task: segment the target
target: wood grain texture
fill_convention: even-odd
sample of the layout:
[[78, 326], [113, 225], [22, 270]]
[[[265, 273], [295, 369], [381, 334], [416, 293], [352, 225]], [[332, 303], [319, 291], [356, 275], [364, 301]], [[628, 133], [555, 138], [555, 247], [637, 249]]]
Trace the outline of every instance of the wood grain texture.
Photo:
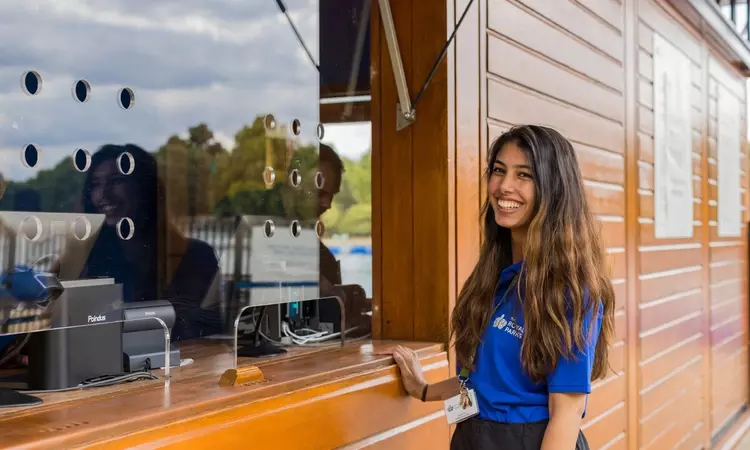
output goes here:
[[[738, 264], [728, 262], [712, 269], [712, 220], [711, 203], [716, 199], [711, 179], [710, 139], [715, 136], [715, 127], [710, 122], [711, 63], [709, 46], [698, 32], [684, 22], [679, 13], [664, 2], [639, 0], [638, 75], [641, 81], [638, 85], [640, 158], [639, 163], [640, 222], [649, 228], [641, 228], [640, 313], [639, 327], [640, 343], [639, 359], [640, 373], [640, 428], [639, 446], [646, 448], [676, 448], [692, 442], [702, 442], [706, 447], [718, 430], [715, 418], [735, 414], [747, 398], [747, 366], [741, 368], [742, 354], [730, 354], [738, 348], [729, 343], [730, 360], [725, 363], [733, 374], [744, 373], [744, 379], [736, 380], [723, 375], [719, 389], [715, 375], [716, 353], [713, 348], [717, 339], [737, 335], [739, 320], [740, 284], [734, 284], [734, 297], [721, 297], [723, 302], [718, 309], [713, 307], [716, 296], [712, 286], [723, 281], [731, 285], [741, 280]], [[694, 211], [695, 231], [692, 239], [657, 240], [653, 236], [653, 128], [652, 41], [656, 32], [693, 60], [691, 103], [693, 107], [694, 179]], [[734, 81], [731, 88], [736, 95], [745, 91]], [[719, 77], [727, 81], [733, 77], [723, 70]], [[716, 314], [724, 320], [715, 324]], [[736, 338], [734, 345], [744, 341]], [[726, 387], [740, 385], [739, 389]]]
[[382, 112], [381, 107], [383, 78], [381, 48], [381, 32], [382, 28], [379, 8], [376, 3], [372, 5], [370, 47], [371, 119], [372, 157], [372, 187], [372, 284], [373, 288], [372, 309], [372, 339], [382, 339], [383, 307], [383, 278], [383, 225], [382, 216], [384, 211], [382, 197], [382, 185], [384, 184], [382, 150]]
[[[610, 360], [615, 373], [597, 386], [590, 400], [593, 411], [584, 424], [593, 448], [691, 448], [710, 445], [711, 437], [747, 403], [747, 238], [719, 239], [716, 232], [716, 119], [716, 101], [719, 82], [746, 106], [745, 80], [693, 23], [694, 18], [665, 0], [568, 0], [557, 2], [534, 0], [489, 0], [487, 4], [487, 34], [479, 39], [487, 44], [486, 87], [487, 111], [485, 119], [490, 141], [514, 124], [534, 123], [552, 126], [569, 138], [576, 148], [590, 204], [600, 219], [612, 280], [617, 296], [616, 340]], [[654, 234], [654, 145], [653, 38], [657, 32], [690, 58], [693, 148], [694, 234], [688, 239], [657, 239]], [[747, 220], [748, 185], [746, 147], [743, 143], [742, 170], [743, 222]], [[476, 192], [472, 184], [458, 180], [459, 191]], [[691, 408], [691, 414], [681, 414], [682, 409]], [[465, 89], [473, 97], [477, 91]]]
[[253, 383], [259, 383], [265, 381], [265, 378], [261, 370], [257, 366], [251, 365], [228, 369], [221, 375], [219, 381], [219, 386], [232, 386], [245, 385]]
[[[380, 282], [377, 302], [378, 308], [378, 336], [387, 339], [410, 339], [447, 342], [450, 306], [455, 294], [455, 263], [451, 262], [455, 256], [455, 227], [449, 223], [455, 215], [450, 204], [455, 193], [449, 180], [454, 158], [448, 153], [454, 150], [449, 143], [448, 109], [453, 107], [454, 99], [448, 97], [448, 80], [447, 61], [443, 60], [416, 107], [416, 121], [404, 130], [396, 131], [396, 115], [398, 100], [391, 62], [384, 36], [380, 33], [378, 50], [379, 66], [379, 128], [377, 165], [380, 181], [374, 186], [379, 214], [377, 229], [378, 267], [375, 271]], [[410, 97], [412, 101], [425, 82], [446, 40], [448, 24], [447, 4], [423, 0], [406, 0], [390, 3]], [[378, 2], [373, 2], [373, 8], [377, 9]]]
[[626, 144], [625, 133], [626, 116], [625, 101], [624, 40], [622, 30], [624, 10], [616, 1], [592, 2], [525, 0], [490, 0], [488, 4], [487, 63], [487, 119], [492, 139], [513, 124], [536, 123], [556, 128], [572, 141], [577, 151], [589, 202], [594, 212], [600, 217], [613, 281], [618, 292], [617, 337], [610, 361], [614, 371], [607, 379], [596, 384], [583, 428], [593, 448], [624, 448], [628, 426], [625, 351], [625, 343], [628, 333], [624, 283], [628, 278], [626, 218], [626, 166], [630, 149]]
[[[277, 358], [266, 359], [255, 363], [267, 375], [264, 383], [221, 388], [216, 382], [218, 375], [232, 359], [227, 347], [201, 345], [183, 348], [183, 354], [196, 360], [193, 365], [175, 369], [171, 382], [147, 381], [89, 391], [43, 394], [45, 404], [39, 407], [0, 411], [1, 448], [127, 448], [142, 445], [152, 448], [217, 448], [223, 444], [244, 447], [250, 438], [258, 448], [333, 448], [365, 441], [373, 436], [407, 443], [416, 424], [434, 422], [429, 428], [447, 443], [448, 429], [439, 403], [424, 404], [405, 395], [392, 358], [377, 354], [392, 347], [396, 342], [376, 342], [372, 344], [351, 344], [345, 348], [307, 349]], [[428, 381], [436, 382], [449, 377], [448, 363], [441, 345], [404, 343], [418, 352]]]
[[[709, 143], [718, 141], [717, 122], [723, 119], [716, 105], [718, 101], [715, 95], [708, 95], [707, 134], [707, 149], [705, 157], [707, 169], [707, 244], [709, 248], [708, 272], [709, 302], [708, 334], [710, 345], [710, 366], [709, 383], [711, 430], [712, 437], [718, 435], [739, 415], [748, 398], [747, 328], [747, 215], [747, 195], [742, 199], [745, 210], [741, 227], [741, 236], [736, 238], [720, 238], [717, 232], [717, 161], [716, 146]], [[720, 86], [739, 100], [741, 105], [747, 105], [744, 79], [735, 73], [734, 69], [710, 52], [706, 59], [709, 92], [716, 92]], [[741, 142], [746, 142], [744, 132], [746, 128], [746, 108], [742, 107], [741, 123]], [[742, 186], [747, 182], [747, 169], [742, 172]], [[742, 148], [746, 168], [746, 143]]]

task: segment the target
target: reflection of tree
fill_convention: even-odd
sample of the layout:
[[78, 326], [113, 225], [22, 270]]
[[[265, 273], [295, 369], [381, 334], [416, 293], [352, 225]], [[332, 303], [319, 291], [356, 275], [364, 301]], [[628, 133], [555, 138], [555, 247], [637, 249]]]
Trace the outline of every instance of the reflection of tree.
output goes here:
[[53, 168], [39, 171], [35, 178], [20, 182], [6, 181], [6, 190], [0, 201], [0, 210], [13, 210], [17, 193], [27, 190], [32, 190], [37, 192], [39, 196], [39, 206], [42, 211], [60, 212], [74, 210], [79, 201], [83, 185], [83, 179], [74, 167], [72, 157], [66, 157]]
[[177, 136], [170, 137], [165, 145], [159, 148], [156, 153], [156, 158], [159, 163], [166, 188], [167, 199], [171, 212], [179, 216], [193, 216], [210, 214], [212, 206], [213, 187], [211, 183], [212, 168], [218, 159], [221, 159], [226, 152], [220, 144], [211, 142], [213, 134], [206, 125], [202, 124], [189, 130], [188, 139], [183, 139]]
[[[317, 211], [318, 197], [314, 182], [317, 169], [317, 145], [303, 145], [290, 138], [290, 133], [283, 126], [271, 132], [264, 129], [264, 116], [258, 116], [254, 121], [236, 132], [234, 149], [226, 149], [214, 139], [214, 133], [206, 124], [202, 123], [188, 129], [184, 137], [173, 135], [154, 152], [160, 166], [170, 212], [181, 217], [213, 215], [220, 216], [243, 214], [291, 217], [304, 220], [314, 219]], [[334, 199], [334, 204], [324, 218], [327, 231], [355, 235], [369, 235], [371, 227], [371, 159], [369, 151], [360, 161], [344, 159], [345, 169], [340, 192]], [[39, 171], [35, 177], [22, 182], [7, 182], [5, 195], [0, 198], [0, 210], [14, 210], [14, 194], [25, 189], [33, 189], [39, 193], [41, 210], [51, 212], [66, 212], [75, 211], [81, 196], [83, 176], [74, 169], [72, 158], [66, 157], [52, 169]], [[276, 177], [270, 186], [265, 185], [263, 173], [266, 166], [273, 167]], [[295, 168], [301, 173], [302, 183], [297, 188], [291, 185], [289, 176]]]
[[334, 199], [331, 209], [324, 215], [322, 219], [326, 226], [328, 232], [354, 235], [367, 236], [371, 234], [372, 211], [371, 198], [371, 175], [372, 171], [371, 164], [371, 152], [369, 150], [358, 162], [342, 157], [345, 169], [340, 192]]
[[[317, 165], [317, 150], [315, 145], [300, 146], [285, 137], [289, 135], [284, 128], [270, 132], [265, 129], [263, 116], [258, 116], [251, 126], [246, 126], [235, 135], [235, 147], [226, 157], [218, 160], [216, 175], [214, 181], [214, 188], [216, 200], [214, 213], [218, 215], [235, 214], [244, 214], [286, 216], [304, 219], [314, 219], [317, 197], [315, 191], [309, 188], [309, 182], [297, 188], [290, 186], [289, 175], [293, 169], [298, 169], [303, 179], [312, 182]], [[275, 180], [270, 186], [266, 186], [263, 176], [266, 166], [274, 168]]]

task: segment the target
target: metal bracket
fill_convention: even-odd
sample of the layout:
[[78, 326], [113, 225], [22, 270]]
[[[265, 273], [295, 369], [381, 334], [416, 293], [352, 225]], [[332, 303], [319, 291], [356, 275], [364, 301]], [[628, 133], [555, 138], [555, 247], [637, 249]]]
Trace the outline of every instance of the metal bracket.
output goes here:
[[416, 121], [416, 111], [413, 109], [407, 112], [404, 112], [401, 107], [401, 103], [397, 103], [397, 109], [396, 128], [398, 132], [406, 128]]
[[393, 70], [399, 103], [397, 106], [397, 130], [399, 131], [409, 126], [415, 121], [416, 117], [408, 91], [408, 87], [401, 58], [399, 46], [389, 2], [389, 0], [379, 0], [381, 20]]

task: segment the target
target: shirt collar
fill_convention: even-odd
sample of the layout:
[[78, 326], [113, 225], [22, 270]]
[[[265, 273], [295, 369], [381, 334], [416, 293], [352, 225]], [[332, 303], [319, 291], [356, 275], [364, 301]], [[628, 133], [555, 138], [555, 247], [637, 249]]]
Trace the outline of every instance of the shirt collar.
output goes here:
[[500, 282], [503, 283], [507, 282], [522, 271], [523, 266], [524, 262], [521, 260], [508, 266], [501, 271], [500, 278]]

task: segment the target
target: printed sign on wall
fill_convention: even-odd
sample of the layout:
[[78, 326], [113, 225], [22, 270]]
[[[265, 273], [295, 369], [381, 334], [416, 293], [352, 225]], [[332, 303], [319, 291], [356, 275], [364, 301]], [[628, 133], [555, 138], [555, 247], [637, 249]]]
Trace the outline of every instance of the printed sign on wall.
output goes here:
[[741, 140], [740, 105], [739, 100], [727, 90], [724, 86], [720, 85], [718, 90], [717, 163], [717, 182], [718, 188], [717, 209], [717, 234], [721, 237], [739, 237], [741, 233], [741, 183], [740, 164]]
[[659, 35], [654, 34], [654, 200], [655, 238], [688, 238], [693, 236], [693, 179], [691, 105], [690, 97], [692, 89], [690, 59]]

